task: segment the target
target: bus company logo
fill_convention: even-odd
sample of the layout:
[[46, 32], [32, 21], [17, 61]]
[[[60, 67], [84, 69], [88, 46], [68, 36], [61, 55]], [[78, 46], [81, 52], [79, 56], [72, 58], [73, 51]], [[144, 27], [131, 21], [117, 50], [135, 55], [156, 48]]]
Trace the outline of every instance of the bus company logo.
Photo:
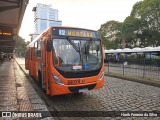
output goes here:
[[2, 112], [2, 117], [11, 117], [11, 112]]

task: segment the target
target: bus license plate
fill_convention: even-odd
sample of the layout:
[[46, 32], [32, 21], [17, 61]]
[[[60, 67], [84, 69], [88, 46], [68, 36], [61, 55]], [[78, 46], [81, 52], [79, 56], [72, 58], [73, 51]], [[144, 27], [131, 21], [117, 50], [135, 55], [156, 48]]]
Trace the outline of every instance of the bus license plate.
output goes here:
[[78, 90], [80, 91], [78, 92], [84, 92], [88, 91], [88, 88], [83, 88]]

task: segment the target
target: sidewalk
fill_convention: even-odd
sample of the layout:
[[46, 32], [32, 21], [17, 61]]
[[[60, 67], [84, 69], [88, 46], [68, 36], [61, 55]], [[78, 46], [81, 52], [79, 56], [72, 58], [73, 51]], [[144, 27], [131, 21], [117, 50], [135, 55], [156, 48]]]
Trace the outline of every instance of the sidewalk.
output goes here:
[[26, 75], [27, 73], [28, 75], [29, 71], [25, 69], [25, 59], [26, 58], [22, 57], [17, 58], [19, 57], [15, 58], [15, 59], [17, 63]]
[[[1, 63], [0, 64], [0, 111], [3, 112], [7, 112], [6, 111], [19, 113], [23, 112], [27, 112], [27, 116], [28, 114], [28, 112], [37, 112], [37, 117], [30, 117], [29, 119], [48, 119], [52, 119], [54, 118], [50, 117], [47, 116], [51, 116], [46, 105], [45, 104], [33, 88], [32, 86], [26, 77], [26, 76], [22, 71], [19, 66], [19, 64], [26, 74], [29, 72], [25, 70], [24, 61], [24, 60], [20, 58], [16, 58], [15, 60], [13, 59], [10, 61], [5, 61]], [[6, 119], [1, 117], [6, 117], [4, 113], [3, 115], [1, 112], [1, 116], [0, 116], [2, 119]], [[14, 118], [11, 114], [12, 118], [8, 118], [8, 116], [7, 119], [17, 119], [18, 118], [14, 116]], [[40, 111], [45, 111], [45, 114], [47, 113], [47, 115], [42, 114], [41, 113]], [[23, 117], [24, 119], [28, 119], [28, 118], [27, 117]]]

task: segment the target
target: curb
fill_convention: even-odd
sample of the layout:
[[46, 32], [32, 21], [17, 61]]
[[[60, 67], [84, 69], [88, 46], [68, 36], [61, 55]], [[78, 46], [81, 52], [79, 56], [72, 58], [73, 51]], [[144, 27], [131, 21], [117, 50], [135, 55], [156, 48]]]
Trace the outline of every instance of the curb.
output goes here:
[[130, 78], [118, 76], [117, 75], [105, 74], [105, 76], [107, 76], [117, 78], [124, 80], [126, 80], [140, 83], [149, 85], [157, 87], [160, 87], [160, 82], [158, 83], [155, 81], [144, 80], [140, 79]]
[[49, 119], [54, 120], [50, 112], [49, 107], [49, 106], [46, 102], [39, 94], [39, 92], [38, 94], [36, 90], [31, 83], [30, 79], [31, 80], [33, 78], [29, 77], [31, 76], [29, 75], [25, 72], [21, 66], [17, 61], [15, 58], [16, 65], [17, 64], [20, 69], [29, 80], [29, 81], [28, 81], [32, 87], [35, 91], [36, 93], [39, 97], [39, 100], [40, 98], [43, 102], [42, 103], [35, 103], [35, 106], [33, 102], [33, 104], [31, 104], [36, 107], [33, 109], [37, 112], [43, 111], [41, 109], [39, 109], [39, 105], [37, 107], [37, 104], [38, 104], [42, 105], [40, 106], [45, 108], [44, 109], [43, 112], [44, 110], [46, 112], [48, 116], [42, 116], [44, 117], [40, 119]]

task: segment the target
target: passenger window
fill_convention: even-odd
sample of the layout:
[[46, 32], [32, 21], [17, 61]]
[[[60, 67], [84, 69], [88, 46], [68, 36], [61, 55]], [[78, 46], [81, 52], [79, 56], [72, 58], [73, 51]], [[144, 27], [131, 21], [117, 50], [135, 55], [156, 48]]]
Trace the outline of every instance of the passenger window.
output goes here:
[[35, 41], [34, 48], [34, 55], [38, 57], [41, 57], [41, 47], [39, 39], [36, 43]]

